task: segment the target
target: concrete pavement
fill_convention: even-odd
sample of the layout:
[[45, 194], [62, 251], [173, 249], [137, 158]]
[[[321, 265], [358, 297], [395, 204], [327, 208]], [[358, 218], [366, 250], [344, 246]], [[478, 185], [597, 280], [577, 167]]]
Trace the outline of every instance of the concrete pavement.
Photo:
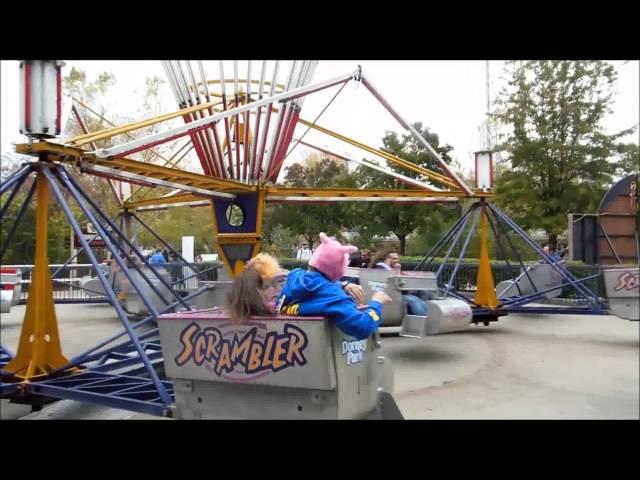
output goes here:
[[[383, 354], [392, 360], [395, 377], [395, 399], [407, 419], [639, 419], [640, 346], [640, 323], [623, 320], [613, 316], [541, 315], [510, 315], [487, 327], [475, 326], [466, 331], [417, 339], [383, 335]], [[109, 305], [58, 305], [57, 309], [64, 354], [71, 357], [121, 329], [120, 322]], [[9, 404], [2, 399], [0, 418], [51, 419], [61, 418], [90, 419], [150, 419], [156, 417], [61, 400], [31, 415], [29, 407]], [[15, 353], [25, 306], [17, 306], [7, 315], [2, 315], [0, 334], [3, 344]]]

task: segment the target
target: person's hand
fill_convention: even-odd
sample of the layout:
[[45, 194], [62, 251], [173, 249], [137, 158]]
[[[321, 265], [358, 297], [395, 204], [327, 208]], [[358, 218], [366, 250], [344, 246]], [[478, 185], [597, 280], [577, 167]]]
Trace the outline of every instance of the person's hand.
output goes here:
[[399, 272], [400, 272], [402, 267], [400, 263], [397, 263], [394, 267], [395, 270]]
[[387, 303], [391, 303], [392, 301], [391, 297], [387, 294], [383, 292], [379, 291], [376, 291], [372, 296], [372, 300], [378, 301], [379, 302], [383, 304]]
[[361, 286], [353, 283], [348, 283], [344, 288], [345, 292], [349, 295], [359, 304], [364, 304], [364, 294], [363, 290]]

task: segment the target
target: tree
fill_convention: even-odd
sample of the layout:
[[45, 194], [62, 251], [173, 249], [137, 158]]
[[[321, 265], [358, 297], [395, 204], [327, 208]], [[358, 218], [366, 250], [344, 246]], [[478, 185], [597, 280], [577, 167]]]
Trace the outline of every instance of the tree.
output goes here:
[[633, 128], [612, 134], [604, 133], [602, 122], [612, 105], [612, 89], [617, 78], [614, 66], [602, 61], [528, 61], [524, 62], [511, 62], [506, 66], [510, 77], [508, 86], [500, 93], [494, 117], [507, 127], [506, 140], [500, 147], [506, 153], [511, 169], [502, 173], [496, 184], [496, 202], [507, 210], [518, 223], [526, 228], [544, 228], [549, 237], [549, 243], [556, 243], [557, 237], [566, 227], [566, 213], [593, 211], [611, 182], [616, 164], [610, 160], [615, 152], [617, 139], [633, 132]]
[[[439, 239], [439, 235], [456, 216], [456, 212], [442, 205], [417, 205], [397, 204], [385, 202], [349, 202], [319, 206], [315, 205], [287, 205], [275, 207], [265, 224], [265, 231], [271, 228], [270, 224], [283, 226], [295, 235], [301, 235], [311, 246], [317, 239], [320, 231], [340, 237], [340, 232], [347, 230], [356, 234], [353, 242], [362, 248], [369, 248], [380, 238], [392, 233], [399, 239], [401, 255], [406, 253], [407, 238], [419, 228], [420, 244], [419, 249], [425, 250]], [[350, 173], [345, 164], [330, 157], [312, 154], [305, 160], [305, 164], [293, 164], [287, 170], [285, 181], [288, 186], [324, 188], [369, 188], [401, 189], [406, 187], [391, 176], [362, 165]], [[436, 158], [420, 143], [410, 135], [399, 136], [393, 132], [385, 132], [382, 150], [427, 168], [439, 170]], [[453, 148], [449, 145], [441, 145], [437, 134], [431, 132], [420, 123], [413, 125], [448, 164], [453, 160], [448, 154]], [[410, 177], [430, 181], [419, 174], [391, 165], [390, 169]]]
[[[36, 218], [37, 194], [35, 192], [28, 205], [2, 260], [2, 264], [32, 264], [34, 260], [36, 233]], [[70, 255], [70, 241], [71, 228], [62, 209], [56, 207], [57, 200], [50, 191], [49, 199], [48, 230], [48, 257], [50, 263], [63, 263]], [[0, 223], [0, 245], [4, 246], [10, 230], [16, 221], [18, 213], [25, 201], [28, 192], [35, 181], [34, 174], [23, 183], [12, 202], [6, 211]], [[76, 219], [83, 218], [79, 208], [74, 202], [70, 202], [71, 211]], [[2, 205], [7, 201], [10, 193], [6, 192], [2, 197]]]
[[616, 172], [621, 178], [629, 174], [640, 171], [640, 149], [637, 144], [627, 143], [619, 143], [616, 147], [616, 153], [619, 160], [616, 163]]
[[261, 250], [277, 257], [291, 257], [295, 253], [294, 248], [297, 247], [295, 240], [295, 236], [288, 228], [278, 224], [273, 221], [273, 213], [280, 207], [268, 204], [263, 211], [263, 226], [262, 233]]
[[[105, 98], [110, 88], [117, 84], [115, 77], [111, 72], [101, 72], [94, 80], [90, 79], [84, 71], [73, 67], [63, 79], [65, 92], [74, 99], [79, 101], [104, 117], [106, 115]], [[108, 183], [103, 179], [89, 174], [82, 174], [78, 169], [70, 167], [69, 172], [79, 184], [83, 190], [89, 193], [95, 201], [105, 209], [110, 217], [114, 216], [117, 210], [117, 206]], [[106, 121], [92, 113], [82, 106], [74, 101], [75, 108], [89, 132], [95, 132], [110, 127]], [[85, 133], [77, 121], [76, 116], [72, 114], [64, 127], [63, 138], [71, 138]], [[113, 145], [111, 138], [95, 142], [96, 148], [107, 148]], [[94, 148], [90, 143], [87, 148]]]
[[[102, 72], [92, 82], [88, 78], [86, 72], [73, 67], [67, 75], [63, 78], [65, 92], [73, 99], [78, 100], [96, 111], [104, 118], [106, 111], [106, 107], [97, 99], [102, 99], [110, 88], [116, 84], [115, 76], [109, 72]], [[89, 132], [93, 132], [101, 130], [110, 126], [105, 121], [88, 111], [84, 107], [76, 106], [78, 112]], [[63, 136], [68, 137], [72, 137], [85, 133], [72, 115], [64, 128]], [[97, 148], [106, 148], [111, 146], [111, 141], [108, 139], [96, 142]]]
[[[180, 253], [183, 236], [194, 236], [194, 248], [196, 252], [211, 252], [215, 250], [214, 239], [212, 233], [213, 229], [212, 218], [209, 207], [198, 208], [182, 207], [176, 207], [163, 211], [143, 213], [138, 214], [143, 221], [161, 238]], [[137, 231], [137, 239], [140, 246], [150, 248], [164, 248], [160, 242], [148, 231], [134, 221]]]
[[[166, 81], [156, 76], [145, 78], [145, 86], [141, 96], [141, 105], [136, 108], [134, 117], [116, 115], [111, 112], [107, 115], [105, 104], [105, 99], [111, 88], [117, 84], [115, 76], [109, 72], [102, 72], [93, 80], [89, 79], [85, 72], [74, 67], [64, 79], [65, 90], [74, 99], [79, 101], [74, 103], [78, 113], [89, 132], [96, 132], [113, 126], [112, 124], [122, 125], [160, 115], [161, 104], [159, 93], [161, 85]], [[111, 210], [116, 206], [111, 190], [107, 182], [94, 176], [88, 175], [78, 175], [77, 179], [82, 182], [83, 187], [91, 190], [96, 196], [100, 204]], [[118, 143], [145, 136], [158, 132], [160, 127], [157, 123], [134, 131], [94, 142], [96, 148], [108, 148]], [[164, 165], [166, 163], [149, 149], [133, 154], [130, 158], [136, 160]], [[71, 137], [85, 133], [73, 115], [65, 127], [65, 137]], [[154, 148], [155, 152], [166, 156], [171, 150], [175, 150], [175, 146], [161, 145]], [[152, 191], [147, 189], [142, 196], [138, 199], [145, 198]], [[152, 195], [159, 194], [157, 188]], [[110, 122], [105, 119], [108, 115]]]
[[[406, 254], [407, 237], [419, 227], [423, 227], [423, 233], [435, 224], [440, 228], [442, 219], [452, 219], [454, 215], [451, 210], [439, 205], [416, 205], [396, 204], [388, 202], [377, 202], [357, 208], [359, 212], [358, 218], [370, 220], [361, 226], [367, 231], [364, 236], [379, 235], [388, 235], [389, 231], [398, 238], [400, 245], [400, 255]], [[437, 171], [441, 170], [433, 153], [429, 151], [411, 135], [403, 134], [401, 138], [394, 132], [387, 132], [383, 140], [382, 150], [421, 166]], [[357, 176], [359, 185], [369, 188], [398, 188], [403, 189], [407, 187], [390, 175], [362, 166], [357, 169]], [[423, 128], [421, 123], [417, 122], [413, 125], [417, 130], [449, 165], [452, 161], [449, 153], [453, 148], [450, 144], [441, 145], [438, 135], [427, 128]], [[413, 171], [408, 171], [392, 163], [390, 169], [409, 177], [427, 181], [427, 179]]]
[[[352, 222], [352, 209], [348, 204], [335, 204], [321, 205], [306, 205], [292, 204], [275, 206], [266, 220], [265, 225], [265, 230], [273, 229], [272, 225], [281, 225], [295, 235], [302, 236], [310, 246], [314, 245], [322, 232], [339, 237], [342, 230], [351, 228]], [[322, 157], [317, 154], [312, 154], [305, 159], [305, 165], [296, 163], [288, 167], [286, 171], [285, 182], [286, 186], [297, 187], [327, 188], [334, 187], [356, 187], [356, 181], [354, 176], [350, 174], [344, 162], [328, 157]]]

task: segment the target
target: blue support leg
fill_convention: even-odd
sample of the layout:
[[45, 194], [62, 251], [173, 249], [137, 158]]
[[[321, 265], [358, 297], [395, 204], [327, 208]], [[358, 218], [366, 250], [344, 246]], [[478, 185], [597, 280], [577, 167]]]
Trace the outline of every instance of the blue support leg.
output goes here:
[[[86, 252], [91, 262], [96, 268], [98, 276], [103, 288], [110, 299], [122, 323], [134, 344], [140, 358], [151, 378], [153, 384], [157, 390], [162, 401], [168, 406], [172, 401], [166, 387], [162, 383], [152, 366], [141, 345], [135, 332], [129, 324], [127, 316], [117, 300], [114, 293], [109, 284], [104, 273], [98, 266], [97, 260], [83, 236], [82, 232], [61, 191], [47, 165], [43, 165], [42, 170], [50, 184], [52, 190], [74, 231], [78, 237]], [[108, 247], [115, 250], [109, 241]]]
[[27, 176], [33, 172], [33, 164], [30, 163], [24, 167], [7, 178], [4, 182], [0, 183], [0, 195], [4, 194], [14, 183], [18, 182], [22, 183]]
[[[465, 216], [465, 220], [459, 225], [458, 230], [443, 260], [436, 273], [436, 277], [439, 283], [440, 281], [440, 277], [445, 265], [458, 241], [468, 222], [471, 215]], [[475, 203], [469, 208], [468, 212], [475, 211], [479, 204]]]
[[8, 233], [0, 253], [0, 264], [4, 262], [6, 251], [14, 236], [18, 226], [20, 223], [27, 209], [34, 194], [36, 187], [36, 182], [33, 183], [22, 205], [10, 230]]
[[[60, 171], [58, 176], [62, 182], [68, 189], [87, 217], [96, 225], [96, 229], [101, 236], [109, 236], [109, 241], [124, 253], [126, 254], [126, 250], [114, 239], [106, 229], [102, 227], [88, 208], [81, 203], [80, 195], [84, 198], [108, 224], [125, 242], [138, 256], [145, 265], [156, 275], [158, 279], [176, 298], [187, 310], [191, 309], [161, 276], [155, 268], [149, 264], [147, 260], [144, 256], [126, 237], [117, 227], [97, 206], [82, 190], [77, 189], [73, 186], [78, 184], [63, 171]], [[161, 294], [157, 288], [148, 277], [137, 265], [133, 264], [133, 267], [147, 283], [157, 296], [166, 304], [170, 303]], [[153, 312], [141, 291], [137, 289], [130, 275], [126, 274], [150, 312]], [[119, 260], [117, 254], [115, 260]]]
[[453, 271], [450, 276], [445, 289], [445, 295], [447, 295], [451, 289], [456, 276], [471, 238], [473, 236], [477, 222], [481, 215], [483, 210], [482, 208], [479, 208], [474, 216], [472, 224], [466, 237], [465, 241], [458, 257], [455, 265]]
[[[526, 276], [535, 291], [538, 291], [538, 287], [534, 283], [533, 279], [529, 273], [529, 269], [525, 265], [520, 254], [511, 240], [507, 233], [505, 233], [501, 223], [500, 219], [493, 210], [489, 207], [489, 211], [494, 215], [498, 229], [500, 229], [507, 240], [507, 242], [513, 251], [515, 255], [518, 260], [520, 266], [524, 273], [520, 275], [515, 279], [518, 291], [521, 292], [519, 285], [517, 284], [518, 280], [522, 277], [522, 275]], [[491, 217], [488, 215], [489, 219]]]
[[473, 209], [469, 208], [456, 222], [434, 246], [414, 269], [414, 271], [418, 271], [426, 269], [431, 263], [436, 256], [439, 251], [451, 238], [457, 231], [460, 226], [467, 216], [469, 216]]
[[516, 224], [503, 212], [498, 208], [489, 204], [489, 208], [506, 223], [545, 260], [557, 272], [564, 278], [569, 281], [571, 285], [587, 299], [588, 299], [594, 308], [606, 308], [606, 306], [599, 300], [597, 296], [586, 287], [579, 283], [576, 283], [577, 279], [568, 271], [557, 264], [554, 259], [548, 255]]
[[24, 176], [22, 181], [15, 182], [14, 187], [6, 201], [0, 210], [0, 219], [4, 218], [6, 212], [8, 208], [12, 203], [15, 197], [19, 191], [24, 182]]

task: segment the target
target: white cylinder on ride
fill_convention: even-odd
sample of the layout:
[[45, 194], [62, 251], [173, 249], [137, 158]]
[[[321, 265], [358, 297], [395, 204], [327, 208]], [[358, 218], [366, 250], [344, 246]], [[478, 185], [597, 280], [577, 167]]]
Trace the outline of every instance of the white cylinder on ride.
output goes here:
[[427, 335], [464, 330], [469, 326], [472, 320], [472, 312], [470, 307], [466, 302], [456, 299], [450, 299], [426, 301], [428, 320], [427, 318], [426, 333]]
[[20, 63], [20, 133], [35, 138], [52, 138], [61, 134], [62, 102], [62, 84], [61, 67], [65, 64], [61, 61], [27, 60]]

